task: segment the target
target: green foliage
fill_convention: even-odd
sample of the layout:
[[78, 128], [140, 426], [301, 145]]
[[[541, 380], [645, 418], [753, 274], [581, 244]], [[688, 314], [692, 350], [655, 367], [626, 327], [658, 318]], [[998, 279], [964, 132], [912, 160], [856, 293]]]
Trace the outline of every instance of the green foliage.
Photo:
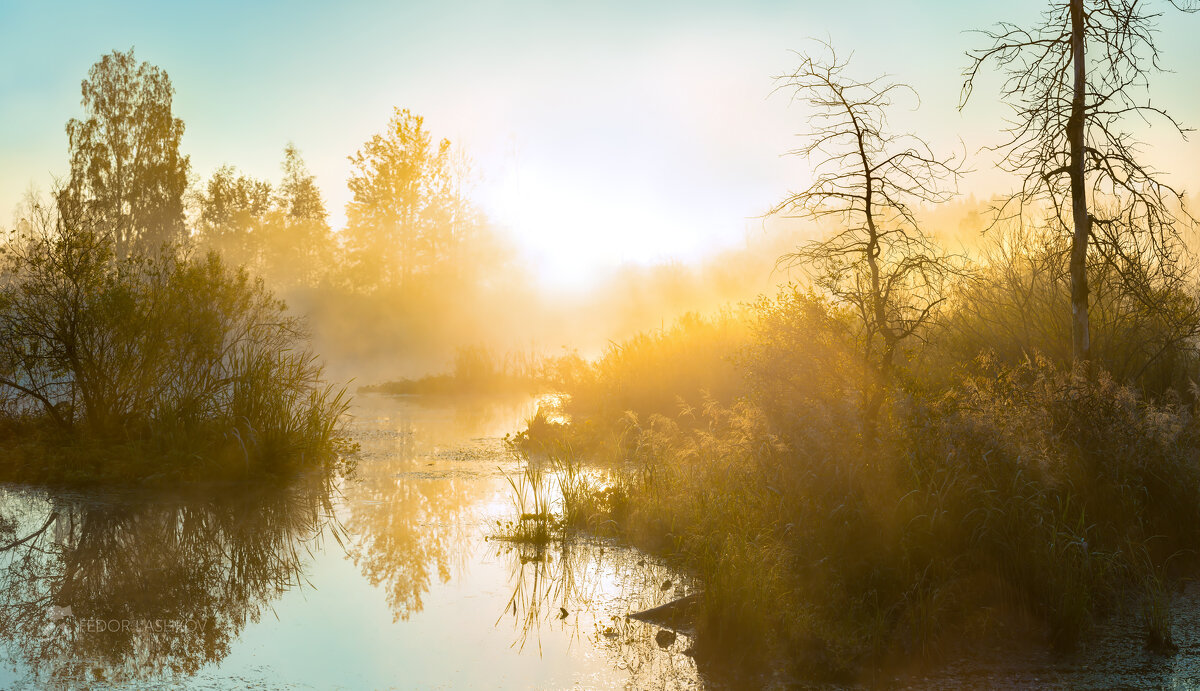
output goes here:
[[60, 221], [37, 207], [34, 216], [5, 244], [0, 302], [0, 396], [11, 423], [46, 421], [70, 437], [136, 445], [144, 452], [175, 459], [154, 472], [195, 473], [203, 466], [245, 470], [328, 460], [347, 403], [342, 392], [321, 381], [321, 365], [306, 347], [303, 327], [265, 287], [242, 270], [229, 270], [215, 254], [196, 259], [173, 252], [116, 256], [111, 235]]
[[264, 278], [276, 289], [295, 289], [302, 286], [314, 286], [328, 280], [336, 270], [339, 259], [335, 238], [328, 225], [324, 202], [297, 149], [290, 144], [285, 148], [284, 178], [278, 186], [240, 174], [231, 165], [219, 168], [195, 197], [198, 214], [195, 242], [201, 250], [218, 252], [231, 265], [244, 267], [254, 275]]
[[157, 250], [162, 243], [177, 243], [185, 237], [183, 195], [186, 188], [189, 159], [178, 151], [185, 125], [172, 114], [173, 88], [166, 72], [146, 62], [137, 63], [132, 49], [124, 53], [115, 50], [93, 65], [82, 85], [82, 104], [88, 113], [85, 120], [72, 119], [67, 123], [70, 151], [70, 176], [57, 195], [58, 212], [73, 225], [93, 223], [112, 235], [115, 252], [121, 257], [134, 250]]

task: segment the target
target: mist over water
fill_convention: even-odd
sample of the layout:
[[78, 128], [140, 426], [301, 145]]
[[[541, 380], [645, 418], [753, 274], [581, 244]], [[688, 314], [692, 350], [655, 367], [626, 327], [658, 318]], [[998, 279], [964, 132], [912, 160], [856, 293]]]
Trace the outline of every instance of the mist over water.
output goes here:
[[516, 689], [533, 686], [693, 686], [699, 679], [684, 637], [665, 649], [655, 644], [653, 626], [624, 619], [626, 614], [660, 604], [676, 594], [659, 586], [679, 576], [657, 561], [610, 540], [580, 540], [539, 550], [489, 539], [496, 521], [511, 509], [503, 475], [515, 469], [501, 439], [536, 408], [536, 400], [521, 396], [430, 404], [370, 395], [359, 397], [350, 436], [362, 445], [356, 470], [347, 477], [306, 476], [274, 486], [246, 489], [219, 487], [170, 492], [129, 489], [94, 493], [9, 487], [2, 500], [10, 534], [24, 536], [50, 524], [33, 539], [5, 552], [0, 568], [0, 620], [5, 628], [3, 685], [7, 688], [62, 686], [164, 688], [256, 685], [292, 688], [377, 688], [452, 685]]
[[1200, 380], [1200, 227], [1196, 143], [1186, 138], [1200, 106], [1192, 81], [1200, 0], [1024, 0], [1011, 7], [964, 3], [585, 5], [455, 2], [242, 6], [0, 6], [0, 75], [0, 207], [22, 196], [0, 232], [0, 688], [877, 688], [1200, 686]]

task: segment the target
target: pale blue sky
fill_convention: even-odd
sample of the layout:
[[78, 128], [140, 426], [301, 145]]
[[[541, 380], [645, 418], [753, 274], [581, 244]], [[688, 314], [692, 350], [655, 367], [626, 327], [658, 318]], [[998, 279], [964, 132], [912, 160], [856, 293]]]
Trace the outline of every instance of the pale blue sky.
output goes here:
[[[771, 93], [772, 76], [790, 70], [806, 36], [828, 37], [841, 51], [855, 51], [855, 70], [864, 76], [887, 71], [913, 84], [923, 94], [920, 112], [897, 114], [896, 126], [916, 130], [943, 147], [957, 146], [960, 136], [971, 151], [996, 140], [1000, 113], [991, 81], [977, 92], [978, 100], [962, 115], [955, 110], [965, 49], [979, 42], [965, 31], [1003, 19], [1026, 22], [1037, 15], [1042, 2], [894, 2], [449, 2], [27, 2], [0, 0], [0, 213], [6, 218], [31, 182], [44, 189], [66, 169], [65, 120], [79, 114], [79, 82], [102, 53], [134, 46], [138, 57], [167, 69], [177, 90], [175, 110], [188, 126], [182, 146], [192, 156], [193, 176], [206, 177], [223, 162], [274, 180], [285, 142], [294, 140], [317, 175], [337, 227], [346, 199], [347, 156], [384, 125], [394, 105], [420, 112], [435, 134], [463, 143], [484, 175], [479, 196], [513, 230], [523, 251], [554, 281], [567, 284], [624, 260], [647, 261], [669, 257], [693, 258], [716, 246], [738, 242], [753, 217], [789, 189], [804, 185], [805, 164], [779, 155], [795, 143], [792, 133], [803, 129], [804, 113]], [[1199, 125], [1200, 16], [1175, 15], [1163, 22], [1160, 40], [1167, 66], [1177, 71], [1154, 82], [1154, 98], [1190, 124]], [[1181, 184], [1200, 179], [1200, 146], [1171, 139], [1157, 126], [1147, 136], [1160, 162]], [[986, 164], [969, 186], [990, 191], [1000, 184]]]

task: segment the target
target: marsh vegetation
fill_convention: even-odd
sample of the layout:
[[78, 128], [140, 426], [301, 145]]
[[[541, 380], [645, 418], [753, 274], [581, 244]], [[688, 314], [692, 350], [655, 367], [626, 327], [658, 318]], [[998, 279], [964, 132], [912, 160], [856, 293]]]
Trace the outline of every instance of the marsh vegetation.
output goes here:
[[[391, 107], [345, 159], [346, 206], [340, 228], [298, 146], [284, 140], [277, 179], [224, 163], [199, 176], [191, 167], [168, 73], [125, 50], [101, 56], [81, 83], [81, 113], [67, 122], [67, 171], [44, 196], [31, 189], [0, 242], [0, 490], [0, 623], [8, 659], [27, 684], [96, 685], [191, 680], [246, 666], [262, 649], [238, 647], [280, 601], [330, 629], [311, 638], [328, 647], [378, 634], [389, 652], [365, 652], [351, 684], [444, 683], [422, 660], [433, 637], [458, 654], [466, 630], [481, 673], [454, 670], [460, 683], [647, 685], [881, 683], [1017, 647], [1057, 656], [1102, 649], [1114, 630], [1162, 671], [1199, 608], [1180, 593], [1200, 568], [1200, 269], [1193, 200], [1151, 164], [1138, 138], [1148, 120], [1178, 136], [1187, 128], [1148, 91], [1162, 69], [1155, 34], [1164, 17], [1200, 10], [1185, 1], [1051, 0], [1038, 20], [985, 30], [964, 62], [960, 109], [974, 107], [994, 72], [1011, 120], [983, 153], [943, 147], [894, 122], [898, 110], [924, 108], [914, 88], [829, 42], [808, 42], [773, 84], [798, 119], [798, 145], [778, 151], [808, 176], [757, 213], [762, 232], [696, 261], [626, 264], [578, 292], [548, 289], [477, 193], [483, 177], [464, 148], [411, 108]], [[341, 682], [336, 670], [305, 668], [294, 649], [273, 663], [296, 684]], [[80, 620], [203, 622], [189, 630], [84, 631]], [[1011, 177], [984, 202], [959, 194], [980, 164]], [[334, 583], [321, 605], [346, 621], [294, 604], [310, 575]], [[572, 209], [555, 222], [567, 228], [592, 210]]]
[[1170, 591], [1195, 571], [1200, 525], [1200, 453], [1196, 407], [1200, 298], [1186, 233], [1195, 226], [1184, 197], [1139, 163], [1121, 118], [1143, 109], [1130, 87], [1157, 68], [1135, 50], [1153, 50], [1149, 30], [1155, 15], [1137, 5], [1074, 2], [1052, 3], [1041, 25], [1028, 29], [1002, 25], [991, 48], [974, 54], [964, 95], [990, 60], [1011, 71], [1004, 93], [1014, 103], [1016, 124], [1001, 149], [1025, 184], [997, 205], [986, 237], [975, 251], [957, 255], [942, 250], [918, 208], [947, 201], [964, 169], [914, 137], [889, 132], [887, 112], [912, 90], [894, 81], [858, 77], [832, 47], [818, 44], [779, 85], [813, 112], [805, 145], [792, 152], [812, 160], [815, 181], [770, 210], [823, 224], [827, 233], [779, 260], [804, 270], [809, 281], [711, 316], [693, 316], [610, 346], [580, 377], [564, 386], [562, 409], [534, 417], [517, 441], [530, 453], [565, 448], [609, 475], [607, 483], [586, 489], [595, 523], [671, 560], [704, 585], [696, 623], [698, 647], [754, 667], [781, 665], [808, 679], [867, 680], [920, 661], [965, 654], [998, 640], [1033, 640], [1056, 650], [1071, 650], [1117, 612], [1135, 611], [1151, 651], [1172, 652]]

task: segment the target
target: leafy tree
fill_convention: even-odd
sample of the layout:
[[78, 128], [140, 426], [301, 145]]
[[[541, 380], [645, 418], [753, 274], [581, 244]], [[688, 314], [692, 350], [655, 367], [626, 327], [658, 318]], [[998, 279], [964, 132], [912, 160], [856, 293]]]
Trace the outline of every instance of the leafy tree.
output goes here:
[[275, 204], [279, 217], [273, 225], [274, 235], [267, 240], [272, 250], [273, 275], [282, 278], [290, 275], [290, 282], [311, 285], [329, 274], [340, 260], [335, 239], [328, 224], [328, 216], [325, 204], [314, 177], [307, 168], [297, 148], [290, 142], [285, 148], [282, 166], [284, 177], [276, 191]]
[[232, 166], [226, 165], [217, 169], [205, 185], [204, 190], [198, 193], [197, 240], [203, 248], [219, 252], [227, 261], [260, 273], [264, 250], [262, 238], [264, 222], [272, 208], [272, 187], [270, 183], [241, 174]]
[[[1090, 361], [1092, 348], [1089, 318], [1088, 248], [1093, 243], [1120, 274], [1124, 284], [1152, 309], [1157, 282], [1180, 283], [1178, 221], [1183, 197], [1140, 158], [1136, 141], [1122, 126], [1131, 117], [1160, 120], [1182, 133], [1182, 126], [1163, 109], [1142, 98], [1150, 75], [1160, 70], [1159, 55], [1154, 40], [1154, 24], [1160, 15], [1153, 3], [1137, 0], [1062, 0], [1050, 2], [1039, 23], [1030, 29], [1005, 22], [984, 33], [992, 45], [971, 53], [962, 93], [962, 106], [970, 99], [977, 75], [986, 63], [995, 63], [1007, 76], [1001, 95], [1012, 104], [1015, 116], [1006, 138], [996, 149], [1004, 153], [1000, 166], [1023, 176], [1021, 188], [1001, 206], [1000, 215], [1023, 217], [1029, 204], [1048, 203], [1053, 225], [1071, 235], [1070, 256], [1072, 357], [1077, 361]], [[1200, 7], [1180, 0], [1168, 0], [1174, 8], [1193, 13]]]
[[327, 213], [323, 199], [315, 182], [315, 178], [308, 170], [297, 148], [289, 142], [284, 151], [285, 156], [282, 165], [284, 177], [275, 197], [276, 204], [289, 218], [306, 221], [327, 222]]
[[335, 263], [336, 248], [319, 189], [293, 144], [286, 146], [283, 164], [284, 178], [278, 186], [241, 174], [231, 166], [220, 167], [196, 196], [198, 211], [197, 239], [204, 248], [217, 251], [231, 263], [247, 267], [257, 274], [267, 277], [276, 287], [316, 283]]
[[270, 183], [239, 174], [233, 166], [226, 165], [221, 167], [215, 172], [206, 185], [206, 189], [201, 198], [200, 215], [200, 223], [204, 226], [223, 226], [233, 224], [246, 217], [258, 218], [264, 215], [270, 210], [272, 202], [272, 187]]
[[74, 225], [45, 206], [32, 204], [16, 230], [6, 238], [0, 258], [0, 407], [17, 418], [49, 419], [65, 432], [85, 432], [102, 438], [170, 440], [171, 445], [215, 451], [210, 461], [236, 447], [249, 463], [251, 453], [265, 461], [289, 462], [297, 453], [325, 447], [344, 408], [341, 394], [322, 383], [320, 364], [309, 348], [303, 326], [268, 289], [241, 269], [229, 269], [214, 252], [197, 259], [185, 253], [135, 253], [116, 257], [111, 234], [93, 227]]
[[910, 86], [877, 78], [863, 82], [847, 76], [848, 61], [839, 59], [830, 45], [828, 60], [803, 55], [799, 69], [781, 79], [781, 88], [791, 90], [794, 99], [813, 108], [806, 145], [789, 153], [815, 160], [815, 179], [807, 189], [791, 194], [770, 211], [818, 221], [835, 218], [841, 229], [825, 240], [810, 242], [779, 260], [804, 266], [811, 274], [816, 285], [851, 310], [860, 324], [860, 351], [871, 375], [863, 388], [864, 431], [869, 439], [902, 345], [921, 334], [943, 300], [942, 285], [946, 276], [957, 269], [954, 260], [942, 253], [920, 227], [913, 205], [946, 201], [953, 195], [949, 183], [956, 182], [960, 172], [953, 158], [938, 158], [924, 141], [913, 135], [895, 135], [888, 130], [886, 114], [894, 99], [906, 93], [916, 96]]
[[132, 48], [127, 52], [114, 51], [93, 65], [82, 85], [82, 104], [87, 115], [84, 120], [71, 119], [66, 126], [69, 139], [70, 167], [69, 179], [56, 196], [60, 215], [72, 224], [93, 223], [112, 234], [117, 256], [127, 256], [138, 244], [153, 248], [185, 238], [183, 195], [186, 189], [189, 159], [178, 151], [185, 124], [172, 114], [173, 88], [166, 72], [146, 62], [137, 63]]
[[385, 131], [372, 137], [350, 159], [354, 167], [348, 185], [354, 197], [347, 207], [350, 259], [359, 281], [410, 289], [415, 276], [434, 267], [444, 258], [453, 241], [451, 221], [454, 217], [452, 190], [456, 187], [450, 169], [450, 142], [444, 138], [435, 144], [421, 117], [407, 110], [395, 109]]

